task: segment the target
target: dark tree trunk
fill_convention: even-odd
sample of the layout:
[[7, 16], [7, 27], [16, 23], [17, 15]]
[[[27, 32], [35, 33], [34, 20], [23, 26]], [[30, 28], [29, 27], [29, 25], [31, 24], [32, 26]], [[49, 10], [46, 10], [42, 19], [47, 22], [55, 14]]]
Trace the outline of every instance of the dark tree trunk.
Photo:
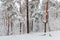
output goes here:
[[21, 29], [22, 25], [21, 27], [22, 23], [20, 23], [20, 35], [21, 33]]
[[[21, 0], [20, 1], [20, 14], [22, 14], [21, 7]], [[21, 24], [22, 25], [20, 21], [20, 35], [21, 33], [21, 26], [22, 28]]]
[[26, 4], [27, 16], [27, 33], [29, 33], [29, 17], [28, 6], [28, 0], [26, 0]]

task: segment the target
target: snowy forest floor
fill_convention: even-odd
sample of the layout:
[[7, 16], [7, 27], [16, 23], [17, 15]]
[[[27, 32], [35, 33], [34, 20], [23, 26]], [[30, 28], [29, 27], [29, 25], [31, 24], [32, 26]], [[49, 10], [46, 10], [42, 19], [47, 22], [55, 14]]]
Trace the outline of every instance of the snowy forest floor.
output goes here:
[[[20, 35], [16, 35], [4, 36], [0, 36], [0, 40], [60, 40], [60, 31], [55, 31], [53, 32], [41, 33], [36, 33], [26, 34], [22, 35], [24, 34]], [[45, 34], [47, 35], [44, 35]]]

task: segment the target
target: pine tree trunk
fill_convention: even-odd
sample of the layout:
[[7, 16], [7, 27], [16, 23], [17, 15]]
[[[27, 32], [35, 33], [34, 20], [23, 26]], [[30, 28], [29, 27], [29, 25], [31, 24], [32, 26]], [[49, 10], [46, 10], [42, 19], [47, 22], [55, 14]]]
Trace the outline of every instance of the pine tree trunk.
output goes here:
[[47, 0], [46, 7], [46, 19], [45, 28], [44, 32], [46, 32], [46, 25], [48, 21], [48, 2]]
[[20, 23], [20, 35], [21, 33], [21, 27], [22, 23]]
[[[20, 14], [22, 14], [21, 7], [21, 0], [20, 1]], [[21, 33], [21, 22], [20, 24], [20, 35]]]
[[28, 6], [28, 0], [26, 0], [26, 4], [27, 16], [27, 33], [29, 33], [29, 17]]

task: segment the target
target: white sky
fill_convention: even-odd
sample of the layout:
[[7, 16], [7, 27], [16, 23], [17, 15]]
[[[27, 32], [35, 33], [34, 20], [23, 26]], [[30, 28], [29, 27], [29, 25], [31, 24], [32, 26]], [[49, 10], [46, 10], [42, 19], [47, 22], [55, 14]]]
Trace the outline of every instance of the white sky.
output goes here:
[[0, 8], [2, 4], [2, 3], [0, 0]]
[[60, 0], [56, 0], [59, 2], [60, 2]]
[[0, 0], [0, 6], [2, 2]]

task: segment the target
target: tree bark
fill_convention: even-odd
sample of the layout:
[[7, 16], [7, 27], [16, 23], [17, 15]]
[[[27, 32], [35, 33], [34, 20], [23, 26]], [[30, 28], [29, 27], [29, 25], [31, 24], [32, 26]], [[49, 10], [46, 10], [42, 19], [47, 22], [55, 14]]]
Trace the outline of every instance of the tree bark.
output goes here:
[[44, 32], [46, 32], [46, 25], [48, 21], [48, 0], [46, 3], [46, 17], [45, 28]]
[[[21, 7], [21, 0], [20, 1], [20, 14], [22, 14]], [[20, 22], [20, 35], [21, 33], [21, 29], [22, 25], [21, 27], [22, 24]]]
[[29, 17], [28, 6], [28, 0], [26, 0], [26, 4], [27, 16], [27, 33], [29, 33]]
[[12, 31], [12, 21], [11, 17], [8, 17], [8, 35], [11, 35]]

